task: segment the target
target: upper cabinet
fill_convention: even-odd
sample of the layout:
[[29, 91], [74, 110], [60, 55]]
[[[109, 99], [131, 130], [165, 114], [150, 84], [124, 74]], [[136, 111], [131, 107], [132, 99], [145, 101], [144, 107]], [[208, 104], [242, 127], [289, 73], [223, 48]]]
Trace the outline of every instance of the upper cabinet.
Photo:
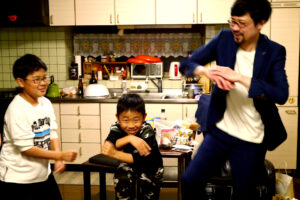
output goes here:
[[136, 25], [151, 24], [155, 24], [155, 0], [125, 0], [127, 1], [121, 0], [115, 0], [115, 14], [116, 20], [115, 24], [118, 25]]
[[76, 25], [113, 25], [115, 24], [114, 5], [114, 1], [110, 0], [104, 0], [98, 1], [100, 0], [75, 0], [76, 18]]
[[49, 8], [50, 22], [50, 26], [71, 26], [75, 25], [75, 17], [74, 0], [49, 0]]
[[[299, 65], [299, 46], [300, 40], [299, 42], [300, 22], [300, 8], [274, 8], [272, 12], [270, 23], [271, 23], [271, 39], [285, 46], [286, 50], [286, 64], [285, 68], [289, 84], [289, 96], [293, 98], [294, 97], [298, 97], [298, 87]], [[293, 102], [297, 102], [295, 99]], [[292, 102], [287, 102], [290, 104]]]
[[209, 0], [211, 1], [203, 0], [198, 0], [198, 23], [209, 24], [227, 23], [228, 18], [229, 20], [231, 7], [233, 4], [234, 0]]
[[156, 19], [157, 24], [196, 24], [197, 22], [197, 0], [184, 0], [186, 1], [178, 0], [156, 0], [156, 14], [157, 18]]

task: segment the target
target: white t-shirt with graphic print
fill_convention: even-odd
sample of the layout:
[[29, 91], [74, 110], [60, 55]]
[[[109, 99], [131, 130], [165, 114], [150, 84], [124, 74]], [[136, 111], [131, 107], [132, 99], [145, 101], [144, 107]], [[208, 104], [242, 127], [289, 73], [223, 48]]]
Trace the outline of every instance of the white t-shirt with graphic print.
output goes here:
[[49, 160], [27, 156], [21, 153], [35, 146], [36, 146], [46, 149], [50, 149], [50, 140], [58, 137], [56, 132], [57, 126], [55, 115], [51, 102], [46, 97], [40, 97], [38, 100], [38, 105], [34, 106], [32, 105], [19, 95], [17, 94], [8, 107], [4, 119], [4, 133], [3, 146], [0, 155], [0, 180], [5, 182], [20, 183], [32, 183], [45, 181], [51, 172]]

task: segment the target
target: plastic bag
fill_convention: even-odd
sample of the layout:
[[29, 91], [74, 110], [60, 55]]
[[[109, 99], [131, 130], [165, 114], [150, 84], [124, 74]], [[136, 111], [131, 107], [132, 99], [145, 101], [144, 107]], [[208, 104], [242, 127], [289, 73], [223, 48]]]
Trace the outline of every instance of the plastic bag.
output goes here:
[[277, 171], [276, 176], [276, 193], [281, 194], [282, 196], [291, 198], [294, 197], [293, 182], [293, 177], [292, 177], [288, 175], [283, 173], [278, 173]]

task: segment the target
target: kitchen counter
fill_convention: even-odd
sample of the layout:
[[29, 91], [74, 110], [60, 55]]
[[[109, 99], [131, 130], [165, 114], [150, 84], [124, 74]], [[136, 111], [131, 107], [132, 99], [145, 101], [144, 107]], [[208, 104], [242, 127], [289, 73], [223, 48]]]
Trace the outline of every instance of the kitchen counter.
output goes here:
[[[109, 97], [83, 98], [75, 95], [72, 97], [63, 97], [53, 98], [49, 98], [52, 103], [117, 103], [118, 101], [118, 97]], [[198, 103], [198, 99], [178, 98], [168, 98], [164, 99], [144, 99], [145, 103], [155, 103], [160, 104], [164, 103], [173, 104], [179, 104], [183, 103], [188, 104], [196, 104]]]

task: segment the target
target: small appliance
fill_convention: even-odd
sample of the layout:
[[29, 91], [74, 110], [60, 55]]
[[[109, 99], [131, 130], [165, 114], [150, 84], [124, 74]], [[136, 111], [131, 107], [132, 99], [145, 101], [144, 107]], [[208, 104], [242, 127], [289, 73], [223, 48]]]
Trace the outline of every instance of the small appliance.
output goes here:
[[171, 62], [169, 72], [169, 76], [170, 78], [168, 79], [173, 80], [180, 80], [181, 78], [181, 73], [179, 71], [180, 62]]
[[162, 78], [163, 76], [163, 63], [160, 58], [149, 56], [143, 55], [139, 55], [134, 58], [131, 58], [127, 60], [127, 63], [131, 63], [131, 78], [134, 79], [146, 79], [147, 75], [150, 78]]

